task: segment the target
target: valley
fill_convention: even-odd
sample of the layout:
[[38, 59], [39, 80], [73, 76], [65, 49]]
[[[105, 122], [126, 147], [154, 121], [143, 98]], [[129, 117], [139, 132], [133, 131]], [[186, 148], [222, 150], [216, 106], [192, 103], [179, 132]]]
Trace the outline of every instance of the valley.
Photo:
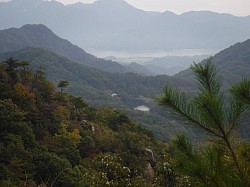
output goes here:
[[[165, 85], [170, 85], [183, 90], [188, 91], [190, 95], [194, 95], [198, 89], [193, 80], [191, 71], [189, 69], [173, 76], [162, 75], [154, 76], [147, 76], [129, 72], [130, 70], [124, 66], [114, 61], [107, 61], [95, 57], [89, 54], [65, 40], [57, 36], [45, 26], [41, 25], [27, 25], [19, 29], [11, 30], [5, 30], [0, 33], [12, 34], [12, 37], [19, 36], [18, 32], [30, 33], [26, 35], [26, 39], [29, 43], [22, 42], [21, 46], [14, 44], [17, 40], [12, 40], [2, 37], [2, 55], [0, 56], [2, 60], [12, 57], [18, 59], [30, 61], [32, 69], [34, 70], [40, 67], [44, 68], [47, 77], [56, 84], [61, 80], [67, 80], [70, 84], [66, 91], [74, 95], [81, 96], [90, 103], [96, 106], [101, 107], [105, 106], [117, 109], [124, 112], [130, 117], [144, 127], [152, 131], [159, 138], [165, 141], [170, 141], [177, 133], [184, 132], [192, 139], [196, 142], [201, 140], [203, 136], [199, 133], [199, 129], [192, 128], [188, 125], [183, 125], [183, 119], [177, 119], [171, 113], [167, 113], [157, 104], [156, 100], [162, 93]], [[220, 72], [224, 75], [229, 75], [223, 77], [225, 89], [232, 84], [239, 82], [242, 76], [249, 76], [249, 66], [247, 65], [248, 53], [248, 41], [237, 44], [215, 55], [214, 60]], [[36, 42], [33, 45], [27, 37], [32, 36], [32, 31], [41, 32], [42, 29], [44, 35], [44, 39], [41, 43], [35, 36], [31, 39]], [[149, 115], [139, 111], [134, 111], [135, 107], [144, 105], [150, 108]], [[234, 56], [227, 56], [235, 54], [230, 51], [237, 51], [244, 46], [242, 50]], [[225, 68], [227, 63], [232, 63], [230, 67], [235, 64], [234, 68]], [[112, 97], [111, 93], [117, 93], [119, 97]], [[111, 70], [109, 63], [115, 64]], [[106, 67], [107, 72], [100, 71]], [[236, 63], [242, 63], [242, 66], [237, 66]], [[56, 48], [59, 44], [63, 44], [60, 48]], [[163, 66], [167, 60], [163, 58]], [[248, 137], [243, 131], [244, 138]], [[243, 57], [240, 61], [238, 57]], [[6, 49], [10, 51], [5, 53]], [[21, 49], [16, 52], [15, 49]], [[78, 54], [73, 57], [72, 54]], [[9, 45], [5, 43], [13, 43]], [[5, 47], [9, 46], [9, 50]], [[233, 61], [234, 57], [237, 61]], [[241, 73], [234, 73], [237, 71]], [[188, 57], [184, 57], [184, 60]]]
[[[178, 14], [167, 10], [163, 12], [141, 10], [131, 5], [129, 0], [98, 0], [94, 1], [80, 0], [76, 3], [70, 0], [66, 3], [61, 0], [0, 0], [0, 186], [41, 187], [179, 187], [193, 186], [236, 187], [248, 187], [250, 183], [250, 114], [250, 16], [238, 16], [227, 13], [216, 12], [207, 5], [205, 9], [193, 10]], [[150, 0], [145, 4], [157, 1]]]

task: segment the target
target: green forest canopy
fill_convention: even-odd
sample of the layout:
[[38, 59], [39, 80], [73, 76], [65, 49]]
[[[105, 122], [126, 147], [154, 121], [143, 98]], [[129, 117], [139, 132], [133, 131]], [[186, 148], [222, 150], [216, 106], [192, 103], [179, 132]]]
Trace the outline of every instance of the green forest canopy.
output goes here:
[[[11, 58], [0, 64], [0, 161], [0, 186], [98, 186], [212, 186], [249, 186], [249, 171], [250, 149], [249, 142], [244, 142], [234, 138], [233, 134], [227, 134], [237, 160], [237, 164], [233, 155], [227, 144], [222, 144], [226, 136], [212, 137], [213, 143], [208, 143], [194, 149], [189, 141], [180, 134], [172, 144], [168, 145], [155, 139], [150, 133], [133, 122], [125, 115], [118, 111], [106, 108], [98, 109], [90, 106], [80, 97], [75, 97], [62, 92], [57, 92], [54, 85], [46, 79], [43, 68], [38, 68], [33, 74], [29, 68], [29, 62], [21, 62]], [[233, 106], [239, 106], [240, 112], [242, 106], [249, 107], [249, 81], [246, 80], [232, 89], [233, 96], [237, 99]], [[185, 107], [194, 105], [184, 105], [177, 102], [181, 101], [179, 93], [175, 94], [171, 89], [167, 89], [163, 103], [173, 103], [172, 94], [178, 99], [173, 108], [184, 107], [183, 114], [187, 111]], [[218, 93], [217, 83], [212, 81], [215, 89], [209, 93], [213, 95]], [[216, 126], [208, 126], [217, 133]], [[203, 95], [199, 95], [198, 101], [202, 101]], [[236, 118], [240, 113], [234, 112]], [[202, 91], [206, 93], [207, 86]], [[203, 66], [197, 66], [202, 70]]]

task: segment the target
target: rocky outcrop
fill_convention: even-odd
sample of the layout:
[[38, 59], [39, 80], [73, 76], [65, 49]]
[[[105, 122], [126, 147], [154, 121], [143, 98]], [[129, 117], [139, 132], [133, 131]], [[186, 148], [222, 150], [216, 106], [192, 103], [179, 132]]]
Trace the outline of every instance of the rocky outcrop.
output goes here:
[[89, 130], [94, 134], [96, 134], [95, 126], [90, 122], [86, 120], [82, 120], [81, 123], [81, 125], [87, 129], [88, 130]]
[[144, 171], [144, 176], [148, 181], [153, 182], [155, 179], [155, 175], [154, 170], [151, 165], [150, 162], [147, 162], [146, 167]]
[[144, 175], [147, 180], [151, 182], [153, 182], [155, 179], [155, 175], [154, 170], [152, 166], [154, 166], [156, 161], [154, 154], [152, 150], [148, 148], [143, 149], [145, 150], [145, 154], [148, 159], [147, 160], [146, 166], [144, 171]]
[[148, 157], [149, 161], [152, 165], [156, 162], [153, 151], [151, 149], [147, 148], [145, 148], [145, 152], [147, 157]]

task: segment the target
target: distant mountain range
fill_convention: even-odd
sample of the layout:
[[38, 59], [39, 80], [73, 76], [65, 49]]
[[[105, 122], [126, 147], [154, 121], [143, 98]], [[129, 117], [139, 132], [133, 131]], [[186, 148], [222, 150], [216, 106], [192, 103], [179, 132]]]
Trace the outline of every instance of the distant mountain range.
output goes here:
[[87, 4], [79, 3], [66, 6], [56, 1], [28, 0], [12, 0], [12, 1], [0, 3], [0, 29], [6, 29], [12, 27], [20, 27], [25, 24], [43, 24], [50, 28], [60, 36], [69, 40], [84, 49], [93, 48], [103, 50], [144, 50], [191, 49], [221, 49], [229, 46], [237, 42], [250, 38], [250, 16], [244, 17], [238, 17], [228, 14], [222, 14], [204, 11], [196, 12], [189, 12], [179, 15], [167, 11], [163, 13], [143, 11], [136, 8], [121, 0], [99, 0], [91, 4]]
[[[129, 57], [131, 58], [122, 57], [124, 58], [119, 58], [112, 56], [106, 57], [105, 59], [116, 61], [122, 64], [128, 64], [127, 68], [131, 68], [131, 72], [135, 72], [140, 74], [143, 75], [174, 75], [190, 67], [193, 63], [194, 62], [198, 63], [205, 59], [209, 57], [208, 55], [196, 55], [194, 56], [169, 56], [158, 58], [137, 58]], [[137, 62], [138, 60], [138, 63], [134, 63]]]

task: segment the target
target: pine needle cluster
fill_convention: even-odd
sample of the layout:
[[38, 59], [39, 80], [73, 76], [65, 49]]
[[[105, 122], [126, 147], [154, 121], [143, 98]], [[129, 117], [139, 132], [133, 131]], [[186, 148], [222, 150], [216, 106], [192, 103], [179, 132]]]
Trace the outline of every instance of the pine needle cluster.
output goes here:
[[195, 125], [201, 128], [210, 135], [209, 142], [204, 147], [204, 149], [195, 150], [190, 142], [186, 139], [184, 135], [179, 135], [174, 141], [175, 153], [175, 164], [181, 173], [191, 177], [192, 183], [198, 186], [250, 186], [250, 162], [249, 143], [244, 142], [237, 137], [237, 129], [248, 113], [250, 104], [250, 80], [245, 78], [237, 85], [232, 86], [230, 90], [230, 96], [223, 91], [221, 85], [216, 69], [210, 58], [205, 64], [193, 64], [192, 69], [199, 84], [199, 93], [193, 98], [189, 100], [185, 93], [179, 90], [166, 86], [164, 95], [159, 100], [159, 102], [179, 115], [183, 116]]

